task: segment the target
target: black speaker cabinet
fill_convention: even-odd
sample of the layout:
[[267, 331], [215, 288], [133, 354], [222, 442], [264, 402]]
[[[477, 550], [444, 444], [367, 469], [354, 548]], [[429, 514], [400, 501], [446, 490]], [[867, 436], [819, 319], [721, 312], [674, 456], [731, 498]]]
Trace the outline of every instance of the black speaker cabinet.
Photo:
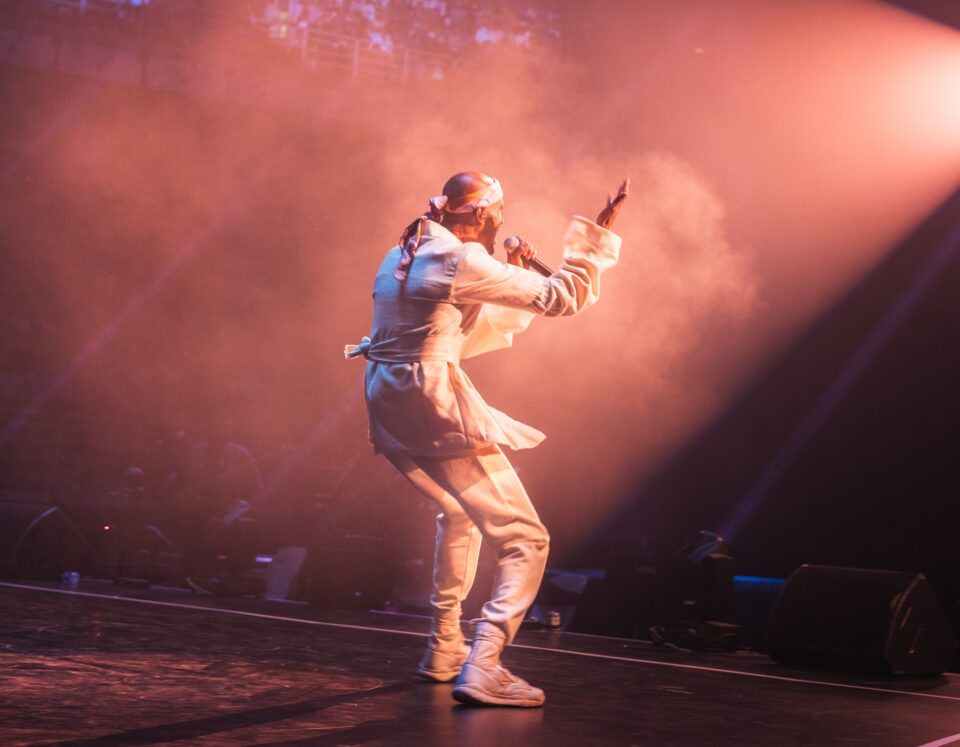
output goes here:
[[58, 507], [26, 504], [0, 503], [0, 574], [26, 579], [56, 579], [64, 571], [84, 571], [92, 560], [92, 549], [72, 523]]
[[779, 662], [901, 674], [932, 674], [946, 671], [957, 648], [957, 641], [928, 583], [922, 574], [808, 565], [803, 565], [789, 577], [773, 610], [767, 642], [769, 655]]

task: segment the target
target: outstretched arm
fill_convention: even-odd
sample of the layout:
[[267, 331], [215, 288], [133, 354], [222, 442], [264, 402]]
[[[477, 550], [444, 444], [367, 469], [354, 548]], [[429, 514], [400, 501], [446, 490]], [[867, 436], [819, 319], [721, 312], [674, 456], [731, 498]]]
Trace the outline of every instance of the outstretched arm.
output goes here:
[[522, 268], [524, 261], [536, 254], [528, 242], [522, 242], [508, 257], [508, 265], [493, 258], [479, 244], [466, 248], [460, 260], [453, 286], [452, 300], [456, 303], [483, 303], [479, 317], [464, 346], [461, 357], [466, 358], [511, 346], [514, 334], [526, 329], [534, 315], [555, 316], [577, 314], [596, 302], [599, 296], [599, 275], [617, 263], [622, 239], [609, 230], [628, 194], [629, 182], [629, 178], [622, 183], [616, 196], [610, 195], [596, 223], [577, 216], [571, 224], [564, 239], [564, 262], [551, 276], [545, 277]]
[[469, 244], [460, 258], [450, 298], [455, 303], [482, 303], [519, 309], [545, 316], [568, 316], [581, 312], [598, 299], [600, 273], [616, 264], [621, 241], [618, 236], [583, 217], [578, 217], [573, 220], [564, 240], [564, 261], [550, 277], [544, 277], [534, 272], [501, 262], [490, 256], [480, 244]]

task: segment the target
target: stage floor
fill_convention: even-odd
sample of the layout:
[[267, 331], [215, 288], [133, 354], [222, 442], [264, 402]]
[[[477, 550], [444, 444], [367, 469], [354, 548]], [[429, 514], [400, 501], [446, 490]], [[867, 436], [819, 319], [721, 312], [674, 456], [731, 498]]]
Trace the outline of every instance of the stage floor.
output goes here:
[[757, 654], [696, 654], [633, 641], [554, 632], [523, 632], [503, 657], [510, 668], [547, 690], [544, 709], [481, 709], [458, 705], [451, 699], [451, 685], [429, 684], [413, 675], [428, 628], [424, 618], [376, 613], [325, 612], [294, 604], [195, 596], [175, 589], [122, 590], [104, 582], [83, 582], [76, 591], [44, 583], [0, 583], [0, 745], [131, 745], [439, 745], [685, 745], [857, 745], [909, 747], [960, 744], [960, 680], [958, 676], [870, 679], [785, 668]]

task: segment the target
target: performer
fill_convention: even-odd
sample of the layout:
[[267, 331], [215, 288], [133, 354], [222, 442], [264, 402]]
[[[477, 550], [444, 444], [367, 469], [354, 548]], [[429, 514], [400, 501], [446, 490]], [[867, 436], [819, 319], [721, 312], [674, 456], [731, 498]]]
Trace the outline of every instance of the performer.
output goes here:
[[[544, 693], [500, 665], [501, 650], [513, 639], [538, 590], [546, 563], [549, 536], [517, 475], [501, 448], [533, 448], [546, 436], [487, 405], [460, 366], [460, 360], [512, 345], [513, 334], [525, 330], [534, 316], [569, 316], [583, 311], [598, 299], [600, 274], [617, 263], [621, 241], [610, 229], [628, 192], [628, 179], [594, 222], [575, 216], [564, 239], [564, 261], [549, 278], [525, 268], [536, 251], [523, 239], [508, 255], [506, 264], [494, 258], [496, 236], [503, 222], [503, 193], [498, 180], [477, 172], [462, 172], [448, 179], [441, 195], [430, 199], [430, 210], [407, 226], [398, 245], [388, 252], [375, 277], [373, 332], [358, 345], [345, 348], [346, 357], [366, 357], [365, 391], [373, 449], [387, 457], [419, 491], [439, 504], [432, 598], [433, 622], [427, 649], [418, 669], [422, 676], [442, 683], [458, 678], [452, 695], [463, 703], [530, 707], [544, 704]], [[460, 624], [461, 605], [474, 581], [481, 539], [491, 543], [498, 559], [492, 597], [483, 607], [471, 648], [466, 647]]]

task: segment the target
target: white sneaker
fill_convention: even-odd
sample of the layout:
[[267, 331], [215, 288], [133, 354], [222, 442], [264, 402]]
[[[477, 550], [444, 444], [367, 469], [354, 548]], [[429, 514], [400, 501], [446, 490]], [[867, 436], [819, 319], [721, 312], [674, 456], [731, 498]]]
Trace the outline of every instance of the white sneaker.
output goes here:
[[[501, 665], [490, 662], [467, 662], [463, 667], [456, 685], [453, 690], [453, 698], [461, 703], [473, 705], [492, 705], [518, 707], [539, 707], [545, 703], [545, 695], [542, 690], [531, 685], [521, 678], [514, 675]], [[481, 666], [488, 663], [492, 666]]]
[[418, 667], [419, 676], [437, 682], [448, 682], [456, 678], [460, 673], [463, 665], [470, 653], [470, 648], [466, 645], [459, 622], [439, 621], [434, 620], [427, 649]]
[[469, 649], [465, 644], [461, 644], [460, 649], [455, 651], [449, 651], [439, 650], [428, 646], [427, 650], [419, 665], [418, 670], [419, 675], [427, 679], [437, 682], [449, 682], [456, 678], [461, 672], [463, 666], [469, 654]]

